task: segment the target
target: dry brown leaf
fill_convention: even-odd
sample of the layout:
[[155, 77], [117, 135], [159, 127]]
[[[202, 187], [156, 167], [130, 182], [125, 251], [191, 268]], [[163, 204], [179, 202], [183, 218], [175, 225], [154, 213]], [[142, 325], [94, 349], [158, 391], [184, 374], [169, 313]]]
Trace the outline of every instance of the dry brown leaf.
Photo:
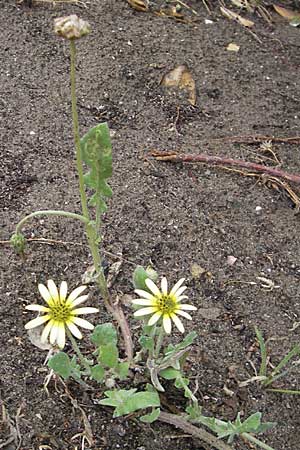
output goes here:
[[254, 22], [244, 18], [238, 14], [224, 7], [220, 7], [220, 9], [223, 15], [228, 18], [232, 20], [236, 20], [242, 25], [246, 27], [250, 27], [254, 26]]
[[189, 96], [188, 100], [191, 105], [195, 106], [196, 102], [196, 89], [195, 82], [189, 70], [186, 65], [180, 65], [163, 76], [163, 77], [160, 83], [163, 86], [169, 88], [174, 87], [188, 92]]
[[138, 11], [140, 11], [145, 12], [149, 10], [148, 3], [147, 4], [146, 0], [127, 0], [127, 1], [132, 8]]
[[273, 6], [276, 12], [283, 17], [289, 20], [291, 20], [297, 16], [298, 15], [300, 15], [300, 12], [291, 10], [278, 6], [274, 4], [273, 5]]

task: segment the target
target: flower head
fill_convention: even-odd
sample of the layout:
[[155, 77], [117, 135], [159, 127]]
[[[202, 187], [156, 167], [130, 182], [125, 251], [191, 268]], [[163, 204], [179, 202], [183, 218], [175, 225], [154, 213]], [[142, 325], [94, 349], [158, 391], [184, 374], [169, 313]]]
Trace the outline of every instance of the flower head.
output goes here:
[[186, 290], [186, 286], [182, 286], [185, 279], [183, 278], [178, 281], [168, 293], [168, 285], [167, 280], [164, 276], [161, 281], [161, 291], [151, 279], [146, 279], [145, 283], [150, 292], [138, 289], [134, 291], [141, 297], [132, 301], [133, 305], [144, 306], [144, 307], [137, 310], [134, 314], [135, 317], [150, 315], [152, 315], [147, 324], [151, 326], [162, 319], [164, 329], [167, 334], [171, 333], [172, 324], [172, 320], [180, 332], [184, 333], [184, 327], [179, 317], [177, 316], [182, 316], [192, 321], [192, 317], [185, 311], [190, 310], [196, 310], [197, 308], [188, 304], [183, 304], [180, 302], [188, 296], [181, 294]]
[[81, 295], [87, 286], [81, 286], [72, 291], [67, 297], [67, 284], [64, 280], [60, 286], [59, 291], [53, 280], [49, 280], [47, 284], [48, 288], [42, 284], [38, 285], [39, 292], [47, 304], [47, 306], [44, 306], [35, 304], [26, 306], [26, 310], [37, 311], [41, 313], [46, 313], [30, 321], [25, 325], [25, 329], [31, 329], [46, 323], [41, 336], [41, 342], [46, 343], [49, 337], [50, 344], [54, 345], [56, 343], [59, 348], [63, 349], [65, 345], [65, 341], [66, 327], [76, 338], [81, 339], [82, 335], [77, 325], [87, 329], [91, 330], [95, 327], [87, 320], [77, 317], [82, 314], [87, 314], [99, 312], [98, 308], [88, 307], [77, 308], [78, 305], [86, 301], [88, 295]]
[[69, 16], [61, 17], [54, 20], [54, 29], [55, 33], [67, 39], [78, 39], [90, 33], [90, 27], [89, 23], [81, 19], [76, 15], [71, 15]]

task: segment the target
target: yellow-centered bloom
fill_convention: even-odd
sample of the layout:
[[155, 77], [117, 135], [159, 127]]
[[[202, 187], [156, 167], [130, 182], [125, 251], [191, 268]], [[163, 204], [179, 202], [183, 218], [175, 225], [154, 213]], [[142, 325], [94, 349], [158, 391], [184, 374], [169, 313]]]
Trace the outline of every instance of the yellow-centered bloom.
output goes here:
[[67, 284], [64, 280], [60, 286], [59, 291], [53, 280], [49, 280], [47, 284], [48, 288], [42, 284], [38, 285], [39, 292], [47, 304], [47, 306], [44, 306], [35, 304], [26, 306], [26, 310], [37, 311], [41, 313], [46, 313], [30, 321], [25, 325], [25, 329], [30, 329], [46, 324], [41, 335], [41, 342], [46, 343], [49, 337], [50, 344], [57, 345], [60, 349], [64, 349], [66, 337], [66, 327], [76, 338], [81, 339], [82, 334], [76, 325], [91, 330], [95, 327], [87, 320], [77, 317], [82, 314], [87, 314], [99, 312], [98, 308], [88, 307], [77, 308], [78, 305], [86, 301], [88, 295], [81, 295], [87, 286], [81, 286], [72, 291], [67, 297]]
[[141, 297], [132, 301], [133, 305], [144, 306], [143, 308], [137, 310], [134, 314], [135, 317], [150, 315], [152, 315], [147, 324], [151, 326], [162, 319], [164, 329], [167, 334], [171, 334], [172, 324], [172, 320], [180, 332], [184, 333], [184, 327], [178, 315], [184, 317], [192, 321], [192, 317], [185, 311], [190, 310], [190, 311], [198, 309], [190, 304], [183, 304], [180, 302], [188, 296], [181, 294], [186, 290], [186, 286], [182, 286], [185, 279], [183, 278], [178, 281], [168, 293], [168, 285], [167, 280], [164, 276], [161, 281], [161, 291], [152, 280], [148, 279], [145, 280], [146, 285], [151, 293], [143, 290], [138, 289], [134, 291]]

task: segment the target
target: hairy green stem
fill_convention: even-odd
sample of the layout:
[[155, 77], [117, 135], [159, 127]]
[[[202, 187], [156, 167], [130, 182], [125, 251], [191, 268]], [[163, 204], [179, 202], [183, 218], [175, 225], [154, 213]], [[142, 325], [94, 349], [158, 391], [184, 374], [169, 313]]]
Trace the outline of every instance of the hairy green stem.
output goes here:
[[90, 375], [91, 371], [91, 369], [89, 365], [84, 357], [81, 352], [78, 346], [76, 341], [71, 333], [68, 329], [66, 329], [66, 333], [71, 342], [73, 348], [78, 357], [80, 362], [85, 369], [87, 370], [87, 374]]
[[265, 450], [275, 450], [274, 448], [264, 443], [255, 437], [251, 434], [245, 432], [240, 435], [245, 438], [247, 440], [257, 445], [261, 448]]
[[165, 332], [162, 324], [159, 330], [159, 335], [158, 333], [155, 349], [154, 354], [154, 358], [158, 358], [162, 345], [165, 336]]
[[40, 215], [53, 216], [63, 216], [69, 218], [80, 220], [82, 222], [87, 226], [89, 222], [89, 219], [83, 216], [78, 214], [65, 211], [57, 210], [43, 210], [39, 211], [36, 211], [26, 216], [17, 224], [15, 232], [20, 233], [25, 223], [32, 218], [33, 218]]
[[100, 216], [99, 205], [97, 206], [96, 215], [96, 222], [90, 222], [90, 218], [86, 193], [85, 191], [82, 159], [80, 142], [79, 125], [77, 108], [76, 85], [76, 47], [75, 42], [72, 38], [70, 42], [71, 66], [70, 71], [72, 108], [73, 130], [76, 153], [76, 161], [79, 180], [79, 185], [82, 210], [83, 216], [89, 219], [85, 227], [88, 243], [90, 248], [97, 277], [98, 286], [106, 308], [114, 317], [120, 327], [124, 339], [125, 347], [128, 359], [132, 361], [133, 355], [133, 345], [130, 330], [127, 321], [121, 308], [117, 305], [112, 304], [102, 266], [102, 262], [98, 246], [99, 240], [99, 235], [98, 228], [100, 225]]

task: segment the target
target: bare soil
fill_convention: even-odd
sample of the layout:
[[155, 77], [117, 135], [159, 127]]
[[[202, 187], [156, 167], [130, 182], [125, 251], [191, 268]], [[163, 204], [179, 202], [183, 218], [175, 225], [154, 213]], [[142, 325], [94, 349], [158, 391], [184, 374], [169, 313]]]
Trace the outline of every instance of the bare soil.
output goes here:
[[[121, 251], [125, 259], [113, 289], [115, 295], [132, 294], [131, 275], [135, 264], [150, 265], [172, 282], [183, 276], [187, 277], [190, 301], [198, 307], [191, 327], [198, 332], [198, 339], [189, 360], [193, 387], [198, 380], [198, 395], [205, 413], [231, 421], [240, 411], [245, 416], [260, 410], [265, 420], [278, 422], [276, 428], [263, 436], [265, 441], [277, 450], [300, 450], [299, 396], [272, 393], [253, 383], [241, 389], [238, 383], [254, 376], [260, 362], [254, 327], [258, 326], [269, 341], [270, 362], [274, 365], [299, 339], [299, 303], [300, 283], [299, 242], [300, 224], [290, 197], [279, 184], [200, 164], [187, 165], [161, 162], [149, 156], [152, 149], [196, 154], [202, 152], [273, 165], [258, 143], [227, 142], [221, 138], [244, 135], [278, 137], [299, 136], [299, 63], [299, 32], [269, 9], [276, 21], [271, 26], [257, 14], [248, 16], [256, 25], [250, 30], [220, 15], [218, 2], [211, 2], [211, 17], [200, 0], [191, 0], [189, 4], [197, 13], [195, 23], [185, 23], [132, 9], [125, 0], [91, 0], [85, 8], [70, 4], [35, 3], [31, 6], [11, 0], [0, 0], [1, 51], [0, 56], [0, 127], [1, 131], [0, 194], [1, 339], [0, 390], [2, 403], [21, 439], [9, 440], [12, 435], [4, 416], [0, 428], [0, 447], [7, 450], [74, 449], [82, 448], [83, 416], [66, 395], [62, 385], [51, 381], [46, 392], [42, 385], [49, 370], [43, 364], [46, 354], [31, 344], [23, 326], [32, 316], [23, 307], [38, 301], [37, 284], [51, 278], [58, 282], [65, 279], [72, 289], [81, 283], [81, 277], [91, 263], [82, 228], [72, 221], [38, 218], [24, 228], [27, 238], [48, 238], [59, 242], [45, 243], [31, 240], [24, 261], [6, 244], [17, 222], [25, 215], [37, 209], [63, 209], [80, 212], [74, 156], [69, 93], [69, 53], [67, 43], [53, 34], [53, 18], [74, 12], [90, 22], [93, 33], [78, 43], [78, 106], [82, 134], [100, 121], [107, 121], [113, 133], [114, 172], [111, 182], [114, 194], [103, 222], [103, 250], [116, 254]], [[157, 422], [148, 427], [131, 417], [112, 420], [111, 410], [97, 405], [94, 399], [103, 397], [102, 390], [85, 392], [73, 382], [68, 389], [85, 412], [93, 430], [96, 449], [163, 450], [201, 450], [209, 447], [179, 430]], [[197, 102], [195, 106], [160, 86], [161, 76], [181, 63], [188, 66], [196, 82]], [[300, 173], [299, 144], [276, 142], [271, 146], [285, 171]], [[170, 386], [165, 404], [166, 412], [174, 404], [180, 412], [184, 403], [182, 396]], [[274, 386], [300, 390], [299, 372], [295, 371]], [[206, 271], [199, 280], [194, 278], [190, 267], [196, 263]], [[90, 305], [99, 305], [99, 297], [95, 288], [91, 286]], [[265, 289], [259, 276], [274, 282], [273, 290]], [[237, 53], [225, 50], [232, 41], [241, 47]], [[236, 441], [234, 449], [250, 449], [245, 443]], [[99, 322], [111, 320], [103, 309]], [[82, 342], [83, 351], [90, 351], [88, 339]], [[131, 309], [124, 305], [125, 314], [130, 317]], [[106, 255], [109, 264], [117, 259]], [[237, 258], [232, 266], [228, 255]], [[190, 10], [184, 10], [190, 19], [193, 15]]]

